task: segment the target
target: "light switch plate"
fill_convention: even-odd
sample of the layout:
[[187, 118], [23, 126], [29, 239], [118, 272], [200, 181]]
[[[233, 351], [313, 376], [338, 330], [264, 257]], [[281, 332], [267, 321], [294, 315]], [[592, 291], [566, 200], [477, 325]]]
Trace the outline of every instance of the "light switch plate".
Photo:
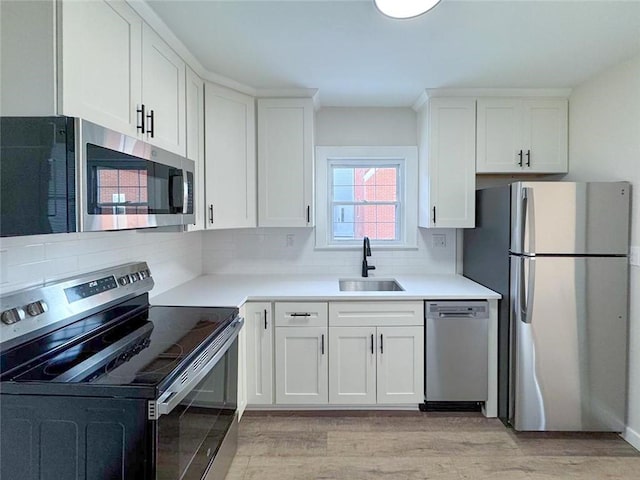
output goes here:
[[632, 246], [630, 249], [630, 254], [629, 261], [630, 265], [636, 266], [640, 266], [640, 246]]

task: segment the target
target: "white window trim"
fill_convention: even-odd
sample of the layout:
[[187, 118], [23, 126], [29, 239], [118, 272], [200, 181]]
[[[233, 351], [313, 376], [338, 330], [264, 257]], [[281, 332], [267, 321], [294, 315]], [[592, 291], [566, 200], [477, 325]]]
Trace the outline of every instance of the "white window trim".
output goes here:
[[403, 216], [402, 223], [401, 240], [396, 242], [371, 240], [371, 244], [383, 249], [416, 249], [418, 233], [417, 224], [418, 211], [417, 207], [418, 197], [418, 152], [416, 146], [368, 146], [364, 147], [350, 146], [317, 146], [316, 151], [316, 209], [315, 248], [331, 250], [362, 248], [361, 241], [335, 243], [331, 243], [329, 237], [329, 224], [331, 217], [328, 194], [330, 186], [328, 172], [330, 162], [336, 162], [354, 160], [372, 160], [403, 164], [401, 172], [403, 182], [399, 187], [400, 199], [402, 206], [401, 212]]

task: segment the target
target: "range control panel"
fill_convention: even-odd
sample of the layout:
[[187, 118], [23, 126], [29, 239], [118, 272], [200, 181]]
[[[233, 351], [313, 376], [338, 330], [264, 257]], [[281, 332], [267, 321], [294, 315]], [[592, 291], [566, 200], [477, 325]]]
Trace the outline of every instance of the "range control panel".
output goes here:
[[82, 317], [82, 313], [109, 304], [116, 303], [119, 299], [148, 292], [154, 285], [150, 270], [145, 262], [136, 262], [76, 276], [36, 287], [14, 292], [0, 298], [0, 350], [20, 342], [21, 337], [35, 333], [42, 334], [62, 326], [61, 322], [68, 323]]

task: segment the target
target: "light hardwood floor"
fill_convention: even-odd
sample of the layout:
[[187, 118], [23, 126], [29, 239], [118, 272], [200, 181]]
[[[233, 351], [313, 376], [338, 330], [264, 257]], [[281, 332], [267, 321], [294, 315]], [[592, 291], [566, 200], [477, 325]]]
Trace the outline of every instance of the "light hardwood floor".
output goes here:
[[506, 428], [496, 419], [487, 419], [475, 413], [365, 412], [282, 412], [270, 413], [246, 412], [240, 424], [238, 451], [226, 480], [420, 480], [428, 479], [447, 480], [469, 479], [478, 480], [527, 480], [560, 479], [599, 480], [612, 479], [640, 480], [640, 453], [615, 434], [591, 433], [516, 433]]

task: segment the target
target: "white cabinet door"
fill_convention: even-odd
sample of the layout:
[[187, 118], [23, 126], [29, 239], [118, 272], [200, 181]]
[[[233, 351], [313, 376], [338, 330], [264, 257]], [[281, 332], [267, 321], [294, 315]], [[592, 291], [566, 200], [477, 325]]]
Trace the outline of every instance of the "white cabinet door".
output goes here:
[[146, 140], [159, 147], [173, 152], [180, 155], [186, 155], [186, 128], [185, 124], [186, 116], [185, 98], [186, 64], [148, 25], [143, 24], [142, 84], [142, 101], [145, 106], [146, 123]]
[[526, 150], [524, 163], [527, 172], [554, 173], [566, 173], [568, 169], [568, 101], [564, 99], [530, 99], [523, 102], [524, 115], [523, 126], [523, 145]]
[[314, 193], [313, 176], [314, 172], [313, 157], [313, 130], [314, 109], [312, 99], [303, 98], [299, 99], [258, 99], [258, 227], [298, 227], [313, 226], [313, 201]]
[[277, 327], [275, 343], [276, 387], [276, 404], [326, 404], [328, 400], [328, 356], [327, 327]]
[[376, 403], [376, 380], [377, 336], [375, 327], [330, 327], [329, 334], [330, 355], [329, 360], [329, 404], [354, 404], [363, 405]]
[[424, 401], [424, 327], [410, 326], [412, 327], [377, 327], [378, 350], [377, 363], [377, 404], [387, 404], [420, 403]]
[[189, 68], [187, 68], [186, 73], [186, 153], [187, 157], [195, 162], [195, 199], [194, 208], [196, 223], [195, 225], [188, 225], [188, 231], [203, 230], [205, 226], [205, 194], [204, 190], [205, 186], [204, 131], [204, 81]]
[[427, 203], [428, 209], [423, 204], [420, 209], [419, 227], [467, 228], [475, 226], [475, 100], [470, 98], [432, 98], [428, 104], [428, 119], [423, 120], [420, 133], [421, 137], [420, 146], [420, 176], [421, 202]]
[[270, 303], [255, 303], [251, 302], [245, 304], [245, 320], [246, 338], [247, 400], [249, 405], [268, 405], [273, 403], [273, 326]]
[[519, 99], [507, 98], [482, 98], [477, 100], [477, 160], [476, 165], [478, 173], [509, 173], [522, 172], [522, 165], [524, 165], [524, 157], [522, 133], [522, 103]]
[[141, 104], [141, 64], [142, 20], [124, 1], [77, 1], [61, 1], [62, 9], [62, 96], [61, 114], [76, 116], [132, 136], [137, 136], [136, 126], [143, 120], [135, 111]]
[[211, 83], [206, 83], [206, 134], [206, 229], [242, 228], [255, 227], [257, 223], [257, 213], [256, 198], [257, 194], [255, 138], [255, 100], [251, 97]]
[[477, 173], [567, 173], [568, 167], [568, 100], [559, 98], [482, 98], [477, 100]]

